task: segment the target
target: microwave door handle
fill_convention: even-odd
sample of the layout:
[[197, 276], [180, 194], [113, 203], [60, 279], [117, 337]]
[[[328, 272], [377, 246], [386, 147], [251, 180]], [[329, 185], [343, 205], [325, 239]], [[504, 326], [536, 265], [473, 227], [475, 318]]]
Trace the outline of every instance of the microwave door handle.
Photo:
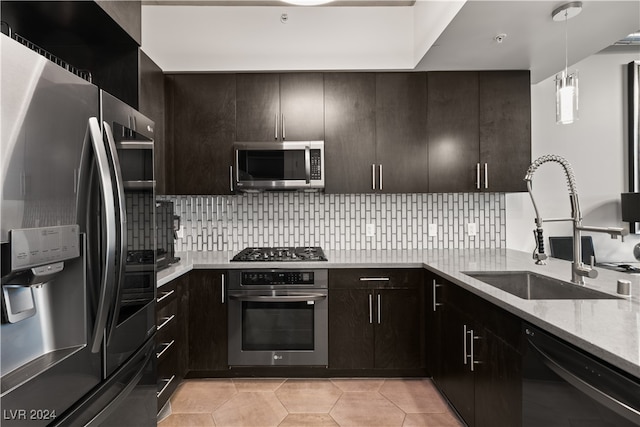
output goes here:
[[112, 286], [115, 281], [116, 229], [116, 218], [114, 193], [110, 173], [107, 154], [104, 145], [98, 122], [95, 117], [90, 117], [87, 129], [96, 159], [99, 182], [101, 187], [105, 213], [105, 222], [104, 237], [106, 245], [102, 278], [100, 286], [99, 298], [91, 346], [92, 353], [96, 353], [100, 350], [109, 311], [109, 305], [113, 291]]
[[311, 163], [310, 154], [310, 146], [307, 145], [305, 148], [305, 170], [306, 184], [310, 184], [310, 161]]
[[126, 258], [126, 250], [127, 246], [126, 237], [126, 229], [127, 225], [126, 216], [126, 202], [124, 193], [122, 176], [115, 143], [111, 129], [107, 122], [103, 122], [109, 150], [107, 150], [107, 154], [110, 154], [114, 172], [114, 180], [116, 184], [116, 190], [118, 198], [119, 220], [115, 223], [118, 228], [117, 237], [119, 237], [119, 242], [120, 258], [118, 264], [118, 270], [116, 273], [116, 289], [114, 309], [107, 339], [108, 344], [111, 340], [117, 323], [118, 313], [120, 306], [121, 291], [124, 285], [124, 277]]

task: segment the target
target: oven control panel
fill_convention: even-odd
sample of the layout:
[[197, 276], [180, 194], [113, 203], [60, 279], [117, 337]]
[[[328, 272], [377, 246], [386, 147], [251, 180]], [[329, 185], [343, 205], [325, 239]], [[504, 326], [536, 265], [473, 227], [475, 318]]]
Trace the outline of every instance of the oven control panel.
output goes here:
[[241, 273], [241, 281], [242, 285], [259, 286], [292, 285], [314, 285], [314, 271], [250, 271]]

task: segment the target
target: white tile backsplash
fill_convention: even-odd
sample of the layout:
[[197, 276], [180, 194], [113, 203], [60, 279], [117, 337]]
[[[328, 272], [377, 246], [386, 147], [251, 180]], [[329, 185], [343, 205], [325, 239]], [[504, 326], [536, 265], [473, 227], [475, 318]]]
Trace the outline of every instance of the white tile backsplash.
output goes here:
[[[238, 251], [248, 246], [320, 246], [326, 249], [344, 250], [359, 249], [437, 249], [460, 248], [506, 248], [505, 193], [374, 194], [266, 193], [225, 196], [162, 196], [157, 198], [174, 201], [175, 214], [180, 216], [184, 231], [183, 237], [176, 242], [176, 251], [194, 250], [199, 251], [225, 250]], [[477, 236], [467, 236], [468, 222], [476, 222]], [[427, 236], [430, 223], [438, 224], [436, 238]], [[375, 224], [375, 237], [366, 237], [366, 224]]]

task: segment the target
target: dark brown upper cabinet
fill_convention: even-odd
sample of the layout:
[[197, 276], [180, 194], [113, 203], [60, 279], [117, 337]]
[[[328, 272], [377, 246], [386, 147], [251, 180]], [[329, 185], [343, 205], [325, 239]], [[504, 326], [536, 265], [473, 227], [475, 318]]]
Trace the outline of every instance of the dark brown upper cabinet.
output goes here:
[[529, 71], [493, 71], [479, 73], [479, 124], [480, 156], [482, 181], [481, 186], [483, 191], [504, 192], [526, 191], [525, 174], [531, 162], [531, 120], [530, 77]]
[[530, 161], [530, 75], [528, 71], [500, 71], [472, 72], [428, 72], [428, 100], [427, 111], [429, 154], [429, 192], [474, 192], [478, 191], [501, 192], [526, 191], [523, 178]]
[[169, 194], [203, 195], [224, 194], [231, 194], [231, 167], [233, 163], [233, 143], [235, 139], [235, 123], [236, 93], [235, 74], [177, 74], [166, 76], [166, 95], [167, 115], [166, 138], [168, 142], [165, 156], [167, 163], [167, 184]]
[[324, 78], [322, 73], [269, 73], [257, 74], [237, 74], [237, 109], [236, 114], [237, 140], [245, 142], [279, 141], [288, 140], [293, 141], [324, 140]]
[[0, 15], [13, 31], [74, 67], [91, 73], [93, 83], [134, 108], [138, 108], [139, 41], [135, 36], [133, 27], [140, 24], [140, 2], [129, 2], [111, 1], [98, 3], [91, 1], [4, 1], [0, 2]]
[[367, 193], [373, 191], [372, 167], [376, 162], [376, 73], [326, 73], [325, 78], [325, 193]]
[[95, 3], [101, 7], [133, 40], [135, 40], [138, 45], [142, 44], [141, 26], [142, 2], [139, 0], [134, 0], [130, 1], [126, 0], [95, 0]]
[[156, 182], [156, 195], [167, 194], [165, 163], [166, 165], [165, 152], [165, 90], [164, 75], [161, 69], [142, 51], [140, 51], [139, 76], [139, 111], [154, 122], [154, 178]]
[[476, 167], [479, 161], [479, 141], [478, 132], [479, 114], [478, 93], [478, 72], [429, 72], [427, 78], [428, 91], [427, 112], [429, 152], [428, 168], [430, 184], [429, 188], [430, 192], [465, 192], [476, 191]]
[[331, 73], [325, 75], [325, 125], [326, 193], [411, 193], [428, 191], [426, 123], [426, 78], [424, 73]]
[[428, 183], [429, 177], [427, 165], [428, 158], [427, 129], [427, 91], [425, 73], [377, 73], [376, 78], [376, 152], [377, 164], [372, 169], [378, 174], [373, 183], [374, 190], [386, 193], [417, 193], [428, 192]]

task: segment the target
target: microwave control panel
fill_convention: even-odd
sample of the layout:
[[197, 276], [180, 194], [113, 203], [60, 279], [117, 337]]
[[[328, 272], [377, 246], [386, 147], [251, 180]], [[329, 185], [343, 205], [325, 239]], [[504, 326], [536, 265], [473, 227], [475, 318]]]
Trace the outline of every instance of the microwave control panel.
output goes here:
[[321, 180], [322, 178], [321, 152], [321, 150], [317, 149], [311, 149], [310, 152], [310, 180]]

